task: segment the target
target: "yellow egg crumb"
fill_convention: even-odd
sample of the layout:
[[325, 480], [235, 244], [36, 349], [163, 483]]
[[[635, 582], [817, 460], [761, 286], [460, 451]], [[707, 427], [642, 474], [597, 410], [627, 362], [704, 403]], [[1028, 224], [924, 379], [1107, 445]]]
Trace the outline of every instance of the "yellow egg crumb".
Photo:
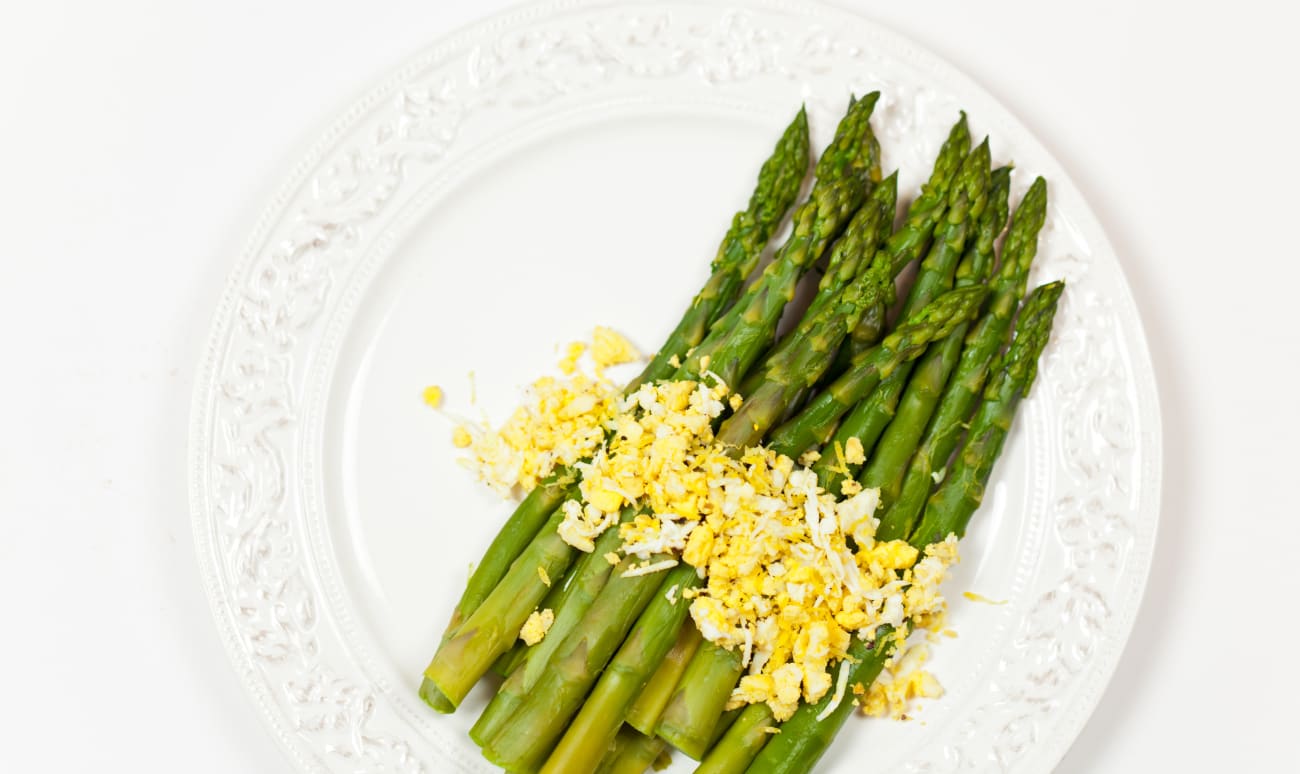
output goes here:
[[1007, 600], [995, 600], [971, 591], [963, 591], [962, 596], [971, 601], [981, 603], [993, 605], [1003, 605], [1007, 604]]
[[611, 329], [598, 325], [593, 332], [592, 357], [599, 373], [604, 368], [631, 362], [638, 360], [641, 356], [634, 346], [624, 337]]
[[611, 565], [618, 565], [622, 559], [617, 552], [607, 552], [604, 556], [605, 561]]
[[443, 399], [443, 390], [438, 385], [430, 385], [423, 390], [423, 401], [430, 407], [436, 409], [441, 406]]
[[505, 495], [519, 489], [528, 490], [554, 471], [589, 457], [604, 441], [606, 423], [614, 416], [619, 397], [618, 387], [606, 379], [576, 370], [576, 361], [586, 346], [577, 342], [568, 346], [566, 357], [560, 364], [561, 371], [569, 369], [569, 375], [561, 378], [547, 376], [537, 379], [526, 389], [524, 401], [499, 428], [478, 428], [472, 433], [465, 427], [459, 428], [452, 438], [457, 447], [471, 448], [472, 454], [467, 463], [485, 483]]
[[861, 492], [863, 488], [858, 481], [851, 478], [845, 478], [841, 483], [841, 494], [847, 497], [853, 496]]
[[855, 436], [848, 439], [845, 443], [843, 453], [844, 457], [844, 461], [850, 464], [860, 465], [864, 464], [866, 460], [864, 447], [860, 439]]
[[521, 629], [519, 637], [526, 645], [531, 646], [536, 644], [543, 639], [554, 621], [554, 612], [549, 608], [538, 611], [534, 611], [528, 618]]
[[821, 457], [820, 452], [815, 449], [810, 449], [804, 452], [798, 459], [799, 464], [804, 467], [809, 467], [816, 463]]
[[586, 350], [586, 345], [581, 342], [572, 342], [566, 346], [565, 354], [559, 364], [559, 368], [562, 373], [566, 375], [572, 375], [577, 369], [579, 360]]
[[743, 399], [739, 392], [731, 395], [727, 402], [733, 411], [739, 409], [743, 403]]
[[551, 586], [551, 579], [543, 566], [538, 565], [537, 570], [538, 575], [543, 584], [548, 587]]

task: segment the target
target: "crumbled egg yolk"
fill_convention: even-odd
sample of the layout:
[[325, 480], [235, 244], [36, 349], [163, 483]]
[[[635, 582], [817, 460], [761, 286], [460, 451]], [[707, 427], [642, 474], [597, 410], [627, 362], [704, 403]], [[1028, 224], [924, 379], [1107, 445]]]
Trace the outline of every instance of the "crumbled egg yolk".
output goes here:
[[594, 331], [591, 352], [598, 373], [603, 373], [604, 368], [640, 360], [641, 355], [627, 339], [611, 329], [603, 326], [597, 326]]
[[574, 374], [577, 369], [579, 360], [586, 350], [586, 345], [581, 342], [573, 342], [567, 345], [564, 356], [559, 363], [558, 367], [563, 374], [568, 375]]
[[548, 608], [531, 613], [520, 631], [519, 637], [526, 645], [531, 646], [536, 644], [543, 639], [554, 621], [554, 611]]
[[[903, 541], [875, 542], [877, 489], [860, 490], [843, 499], [822, 491], [812, 470], [796, 468], [793, 460], [760, 447], [746, 450], [737, 458], [714, 442], [712, 422], [722, 414], [728, 389], [715, 380], [713, 385], [690, 381], [647, 384], [622, 400], [609, 423], [613, 434], [588, 462], [578, 464], [582, 499], [566, 501], [560, 535], [574, 547], [590, 552], [599, 533], [618, 523], [620, 510], [634, 506], [638, 513], [619, 525], [623, 554], [647, 560], [654, 555], [675, 555], [700, 570], [700, 587], [680, 591], [691, 602], [690, 615], [706, 639], [728, 648], [739, 648], [747, 671], [732, 697], [732, 706], [761, 701], [769, 704], [778, 720], [788, 718], [801, 701], [816, 702], [834, 687], [833, 666], [845, 656], [853, 634], [870, 639], [879, 626], [939, 613], [945, 604], [937, 588], [957, 554], [942, 547], [918, 563], [918, 551]], [[861, 454], [861, 442], [849, 456]]]
[[453, 433], [453, 443], [459, 448], [469, 448], [472, 456], [462, 461], [477, 473], [482, 480], [503, 494], [510, 494], [517, 486], [527, 491], [555, 470], [591, 456], [603, 443], [606, 424], [615, 413], [619, 398], [618, 386], [601, 376], [592, 376], [577, 369], [577, 361], [588, 348], [578, 341], [568, 347], [559, 368], [568, 375], [562, 378], [546, 376], [535, 381], [526, 391], [525, 400], [500, 428], [493, 429], [470, 423], [459, 425]]
[[[819, 457], [806, 452], [798, 462], [759, 446], [738, 455], [714, 442], [713, 425], [738, 398], [710, 372], [704, 380], [650, 383], [623, 397], [598, 370], [638, 356], [631, 345], [608, 329], [598, 329], [590, 351], [599, 373], [594, 379], [576, 370], [566, 379], [542, 378], [530, 388], [528, 400], [499, 431], [473, 430], [473, 463], [487, 482], [504, 491], [517, 485], [528, 488], [562, 464], [578, 470], [580, 498], [564, 502], [559, 534], [568, 544], [589, 553], [604, 530], [618, 525], [621, 551], [603, 556], [611, 564], [620, 564], [620, 554], [638, 558], [623, 574], [644, 576], [684, 561], [698, 569], [699, 582], [673, 591], [691, 602], [690, 615], [705, 639], [740, 652], [746, 670], [728, 706], [765, 701], [778, 721], [788, 719], [801, 701], [816, 702], [831, 692], [836, 705], [844, 696], [848, 672], [845, 657], [853, 635], [872, 640], [879, 626], [941, 627], [946, 604], [938, 588], [957, 557], [955, 536], [926, 548], [923, 558], [906, 541], [875, 541], [879, 492], [849, 481], [840, 493], [825, 493], [808, 467]], [[865, 698], [886, 709], [934, 692], [933, 677], [913, 677], [907, 668], [918, 659], [899, 658], [880, 699]], [[841, 467], [866, 460], [862, 443], [854, 437], [832, 451]], [[531, 615], [520, 634], [525, 641], [545, 635], [548, 610]], [[567, 349], [562, 370], [584, 353], [580, 346]]]
[[929, 658], [929, 648], [924, 644], [914, 644], [904, 643], [899, 650], [889, 661], [879, 677], [865, 690], [855, 685], [854, 692], [860, 694], [859, 703], [864, 714], [875, 717], [887, 717], [897, 720], [906, 720], [917, 699], [941, 697], [944, 692], [942, 686], [930, 672], [922, 668]]
[[425, 403], [430, 407], [436, 409], [441, 406], [443, 398], [443, 392], [440, 386], [432, 385], [425, 388], [422, 395]]
[[847, 463], [859, 465], [864, 464], [866, 460], [864, 447], [861, 441], [858, 437], [854, 436], [849, 438], [845, 443], [844, 448], [844, 459]]

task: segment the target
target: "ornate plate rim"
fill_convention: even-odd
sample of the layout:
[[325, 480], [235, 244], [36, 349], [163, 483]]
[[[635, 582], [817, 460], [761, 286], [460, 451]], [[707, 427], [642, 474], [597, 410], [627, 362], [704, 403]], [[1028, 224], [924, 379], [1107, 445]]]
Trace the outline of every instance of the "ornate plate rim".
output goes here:
[[[280, 748], [304, 771], [319, 768], [303, 751], [302, 743], [266, 694], [267, 688], [248, 661], [248, 654], [232, 623], [208, 528], [211, 516], [205, 504], [205, 475], [210, 463], [211, 401], [223, 344], [234, 322], [234, 311], [241, 287], [239, 281], [258, 259], [258, 252], [293, 198], [320, 161], [372, 107], [405, 82], [409, 75], [441, 60], [471, 40], [531, 19], [578, 9], [625, 4], [586, 0], [535, 0], [499, 12], [445, 34], [387, 70], [320, 131], [261, 212], [231, 268], [212, 317], [199, 362], [191, 402], [187, 458], [190, 517], [200, 575], [213, 618], [232, 666]], [[1139, 500], [1148, 506], [1138, 508], [1131, 555], [1137, 569], [1126, 573], [1131, 581], [1128, 598], [1109, 627], [1077, 696], [1059, 720], [1060, 731], [1033, 755], [1050, 770], [1062, 760], [1099, 702], [1116, 669], [1140, 609], [1149, 576], [1158, 530], [1162, 495], [1163, 437], [1158, 387], [1145, 330], [1123, 266], [1091, 207], [1080, 195], [1077, 210], [1071, 210], [1088, 241], [1116, 258], [1113, 266], [1121, 282], [1115, 311], [1130, 333], [1127, 342], [1137, 384], [1136, 409], [1145, 426], [1137, 438], [1142, 446], [1143, 462], [1138, 483], [1145, 491]], [[955, 66], [894, 29], [863, 14], [818, 0], [733, 0], [726, 4], [783, 10], [822, 20], [845, 16], [889, 38], [918, 64], [943, 77], [946, 83], [981, 98], [1001, 121], [1007, 121], [1040, 151], [1049, 168], [1041, 171], [1080, 190], [1063, 166], [998, 99]], [[641, 0], [632, 0], [627, 6], [646, 4]]]

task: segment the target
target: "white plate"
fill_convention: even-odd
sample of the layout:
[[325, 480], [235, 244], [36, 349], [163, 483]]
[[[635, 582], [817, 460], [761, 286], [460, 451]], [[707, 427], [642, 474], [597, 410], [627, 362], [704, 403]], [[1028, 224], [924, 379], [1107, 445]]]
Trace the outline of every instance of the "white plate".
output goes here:
[[[707, 261], [777, 134], [801, 101], [807, 102], [819, 148], [851, 93], [884, 92], [873, 121], [884, 145], [886, 168], [902, 167], [901, 192], [914, 192], [959, 108], [968, 111], [975, 136], [990, 133], [996, 162], [1017, 162], [1015, 199], [1036, 173], [1048, 178], [1053, 202], [1033, 280], [1069, 280], [1057, 330], [950, 587], [957, 639], [942, 643], [932, 664], [949, 693], [925, 706], [917, 723], [855, 722], [824, 760], [824, 771], [1047, 771], [1059, 761], [1099, 698], [1129, 632], [1146, 578], [1158, 514], [1160, 435], [1155, 386], [1138, 317], [1116, 259], [1092, 213], [1058, 164], [1001, 106], [952, 67], [866, 20], [818, 5], [754, 2], [547, 3], [520, 8], [439, 42], [387, 77], [331, 127], [270, 204], [230, 277], [202, 363], [193, 409], [190, 461], [193, 522], [204, 582], [231, 658], [275, 737], [304, 771], [490, 771], [464, 734], [486, 694], [481, 688], [456, 716], [439, 717], [420, 704], [415, 688], [464, 578], [508, 508], [455, 465], [448, 424], [419, 400], [425, 384], [444, 384], [452, 407], [502, 418], [524, 383], [554, 364], [555, 345], [585, 336], [595, 324], [613, 324], [649, 351], [661, 340], [705, 275]], [[961, 599], [963, 588], [1008, 602], [995, 607]], [[477, 371], [477, 408], [469, 407], [470, 370]]]

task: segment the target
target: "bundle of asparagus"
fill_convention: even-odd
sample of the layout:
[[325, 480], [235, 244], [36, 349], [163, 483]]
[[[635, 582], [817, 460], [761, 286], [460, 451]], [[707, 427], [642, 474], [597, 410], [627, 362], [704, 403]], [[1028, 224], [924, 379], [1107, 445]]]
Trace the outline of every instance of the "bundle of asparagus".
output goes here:
[[[807, 164], [809, 139], [805, 113], [798, 112], [762, 169], [748, 207], [736, 214], [711, 266], [711, 275], [661, 349], [625, 390], [627, 412], [655, 412], [653, 385], [681, 384], [680, 398], [713, 407], [697, 433], [739, 467], [760, 465], [757, 448], [788, 490], [793, 459], [820, 455], [808, 479], [833, 495], [884, 506], [878, 527], [843, 539], [907, 541], [913, 561], [965, 532], [1050, 331], [1061, 283], [1036, 288], [1016, 315], [1046, 209], [1046, 186], [1037, 179], [1018, 207], [997, 268], [995, 241], [1007, 219], [1011, 169], [992, 170], [987, 139], [972, 150], [964, 113], [940, 150], [931, 175], [896, 231], [897, 174], [881, 179], [880, 149], [869, 120], [879, 95], [875, 93], [853, 101], [815, 167], [812, 189], [791, 215], [790, 235], [770, 264], [745, 284], [797, 196]], [[626, 536], [662, 520], [641, 496], [596, 494], [589, 479], [626, 438], [612, 427], [596, 458], [559, 468], [528, 493], [479, 562], [425, 673], [420, 694], [433, 709], [450, 713], [490, 668], [507, 677], [470, 733], [488, 759], [514, 772], [643, 771], [671, 745], [702, 762], [700, 771], [808, 771], [854, 707], [844, 696], [847, 685], [869, 686], [905, 636], [907, 622], [884, 623], [849, 639], [834, 693], [823, 686], [781, 721], [763, 700], [729, 710], [752, 654], [707, 628], [690, 599], [706, 592], [705, 570], [696, 544], [630, 550]], [[804, 275], [825, 258], [816, 293], [789, 334], [777, 341], [777, 327]], [[891, 332], [886, 325], [899, 273], [925, 254]], [[515, 642], [523, 626], [541, 608], [551, 616], [544, 638], [527, 648]], [[573, 539], [575, 513], [610, 515], [589, 538]], [[808, 491], [806, 508], [824, 492]]]

